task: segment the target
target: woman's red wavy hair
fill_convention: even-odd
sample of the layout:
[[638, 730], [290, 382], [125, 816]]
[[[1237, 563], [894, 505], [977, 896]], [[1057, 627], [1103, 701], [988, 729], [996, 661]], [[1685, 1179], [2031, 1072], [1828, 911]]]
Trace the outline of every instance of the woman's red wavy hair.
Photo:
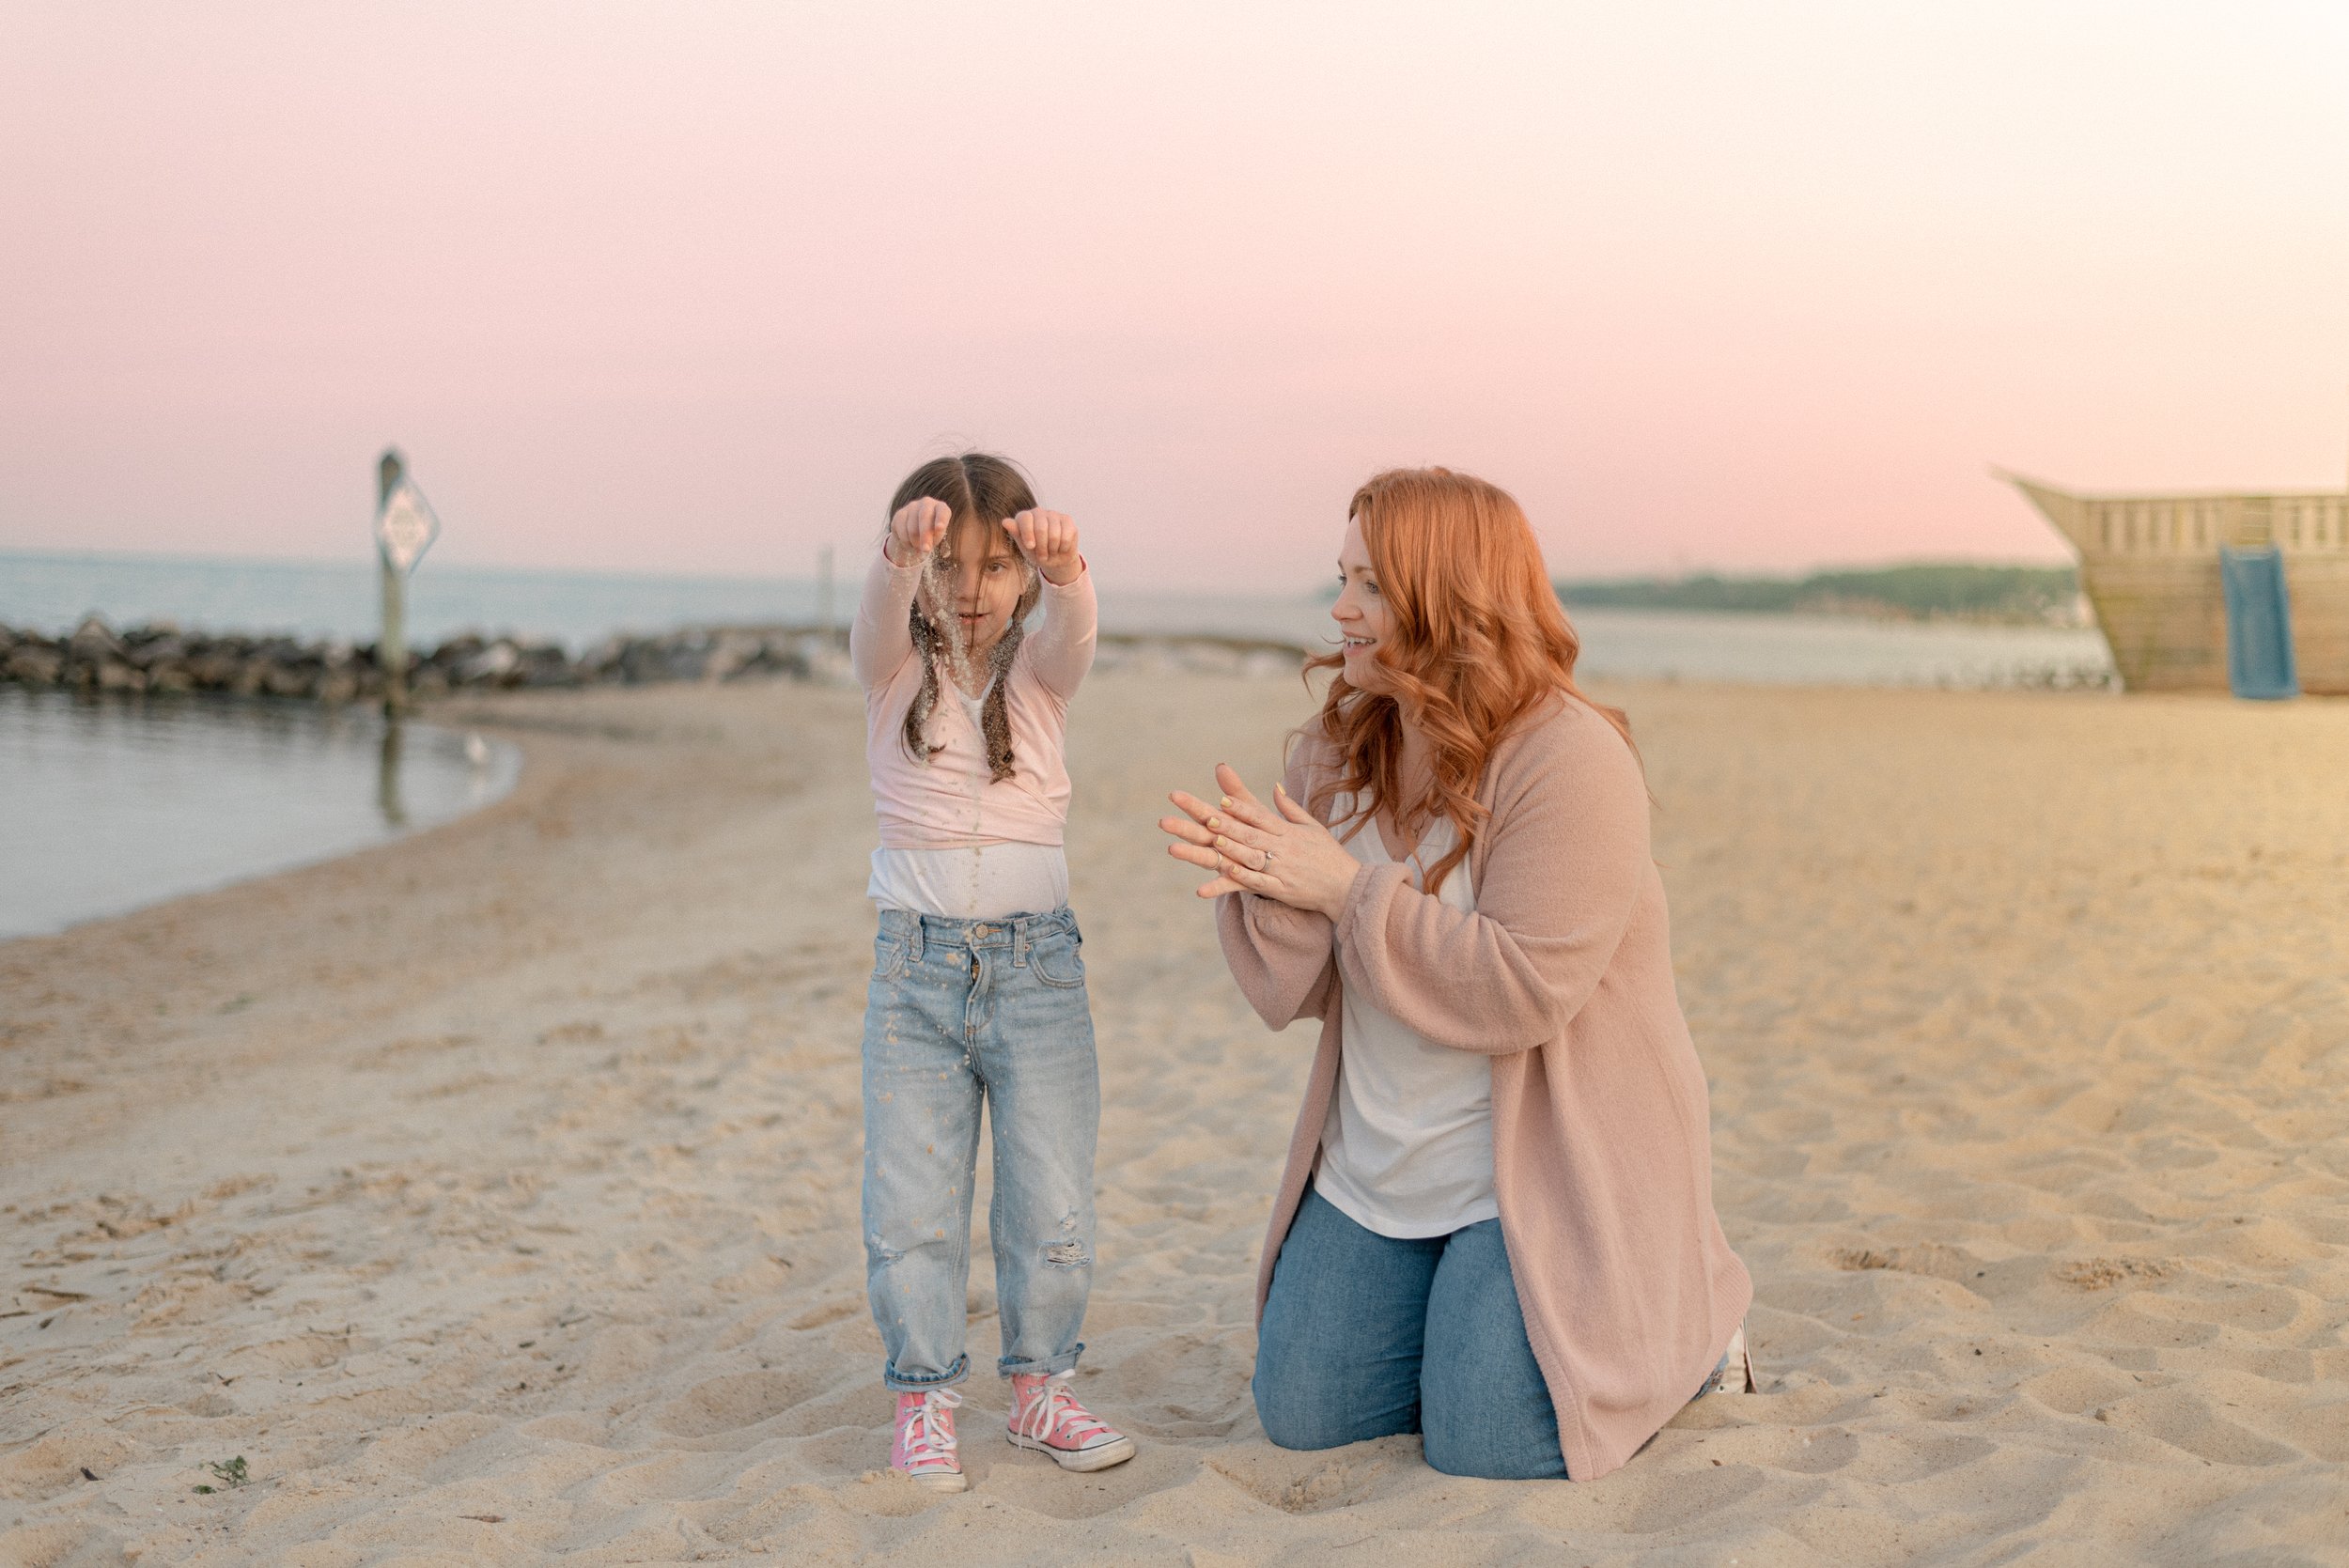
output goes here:
[[[1394, 691], [1372, 694], [1346, 682], [1337, 652], [1310, 660], [1307, 668], [1335, 670], [1316, 722], [1339, 754], [1337, 775], [1317, 787], [1307, 806], [1325, 820], [1340, 793], [1360, 804], [1355, 831], [1388, 801], [1403, 832], [1416, 838], [1441, 814], [1456, 828], [1455, 846], [1428, 870], [1424, 885], [1431, 893], [1466, 857], [1488, 813], [1473, 793], [1493, 749], [1510, 731], [1560, 691], [1603, 714], [1630, 745], [1629, 721], [1621, 710], [1592, 702], [1574, 682], [1579, 643], [1547, 574], [1538, 542], [1520, 506], [1507, 492], [1485, 481], [1439, 467], [1386, 470], [1361, 486], [1347, 514], [1358, 523], [1392, 624], [1373, 653]], [[1432, 777], [1415, 798], [1405, 800], [1401, 787], [1402, 725], [1407, 719], [1427, 740]]]

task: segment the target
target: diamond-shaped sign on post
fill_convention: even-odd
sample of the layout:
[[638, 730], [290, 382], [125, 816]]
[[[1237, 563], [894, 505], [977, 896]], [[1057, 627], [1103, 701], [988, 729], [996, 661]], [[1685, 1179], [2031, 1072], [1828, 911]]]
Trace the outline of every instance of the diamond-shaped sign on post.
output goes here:
[[440, 532], [437, 517], [414, 484], [402, 478], [380, 509], [376, 524], [376, 535], [386, 561], [402, 574], [410, 573]]

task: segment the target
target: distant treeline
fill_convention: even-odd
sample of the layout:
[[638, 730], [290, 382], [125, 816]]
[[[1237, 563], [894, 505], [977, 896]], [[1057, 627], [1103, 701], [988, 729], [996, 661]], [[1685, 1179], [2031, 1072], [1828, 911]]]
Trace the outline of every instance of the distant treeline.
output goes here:
[[1700, 574], [1675, 579], [1646, 578], [1558, 582], [1556, 591], [1568, 606], [1775, 613], [1845, 613], [1913, 619], [1953, 618], [2012, 622], [2068, 622], [2074, 615], [2078, 587], [2075, 568], [1922, 564], [1877, 568], [1820, 571], [1799, 578]]

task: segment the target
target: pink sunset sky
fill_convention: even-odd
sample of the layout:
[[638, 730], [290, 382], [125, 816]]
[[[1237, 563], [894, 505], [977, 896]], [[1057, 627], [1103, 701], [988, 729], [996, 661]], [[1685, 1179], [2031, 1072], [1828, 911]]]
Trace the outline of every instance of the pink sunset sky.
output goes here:
[[365, 559], [373, 456], [397, 442], [446, 522], [436, 561], [804, 577], [820, 545], [868, 549], [894, 483], [920, 458], [972, 442], [1020, 458], [1121, 587], [1292, 591], [1324, 576], [1352, 486], [1380, 465], [1444, 461], [1504, 483], [1528, 505], [1558, 576], [1947, 558], [2062, 560], [2060, 544], [1988, 464], [2086, 488], [2341, 487], [2349, 459], [2349, 4], [2095, 2], [1328, 5], [137, 5], [17, 3], [0, 59], [0, 547]]

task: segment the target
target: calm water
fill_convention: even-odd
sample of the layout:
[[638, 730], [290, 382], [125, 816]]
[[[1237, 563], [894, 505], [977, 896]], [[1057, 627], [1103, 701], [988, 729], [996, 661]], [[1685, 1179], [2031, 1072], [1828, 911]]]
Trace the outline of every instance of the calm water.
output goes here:
[[339, 855], [459, 816], [506, 793], [519, 774], [520, 753], [510, 745], [410, 722], [393, 737], [372, 711], [299, 704], [193, 699], [99, 703], [0, 689], [0, 939], [33, 934]]
[[[1879, 622], [1846, 617], [1748, 615], [1581, 608], [1570, 615], [1583, 644], [1579, 672], [1590, 677], [1775, 684], [1983, 688], [2022, 685], [2093, 686], [2111, 675], [2112, 664], [2101, 632], [2084, 629]], [[1334, 634], [1326, 604], [1311, 599], [1124, 595], [1102, 590], [1102, 617], [1106, 628], [1146, 633], [1203, 632], [1277, 638], [1317, 647]]]
[[[346, 564], [0, 551], [0, 623], [52, 633], [71, 628], [86, 613], [96, 613], [117, 627], [165, 619], [194, 631], [272, 633], [371, 642], [380, 629], [380, 584], [372, 558]], [[813, 623], [819, 612], [817, 583], [781, 579], [721, 579], [591, 574], [435, 566], [428, 559], [411, 581], [407, 606], [410, 643], [428, 644], [466, 630], [560, 642], [578, 649], [617, 630], [658, 631], [687, 624]]]

